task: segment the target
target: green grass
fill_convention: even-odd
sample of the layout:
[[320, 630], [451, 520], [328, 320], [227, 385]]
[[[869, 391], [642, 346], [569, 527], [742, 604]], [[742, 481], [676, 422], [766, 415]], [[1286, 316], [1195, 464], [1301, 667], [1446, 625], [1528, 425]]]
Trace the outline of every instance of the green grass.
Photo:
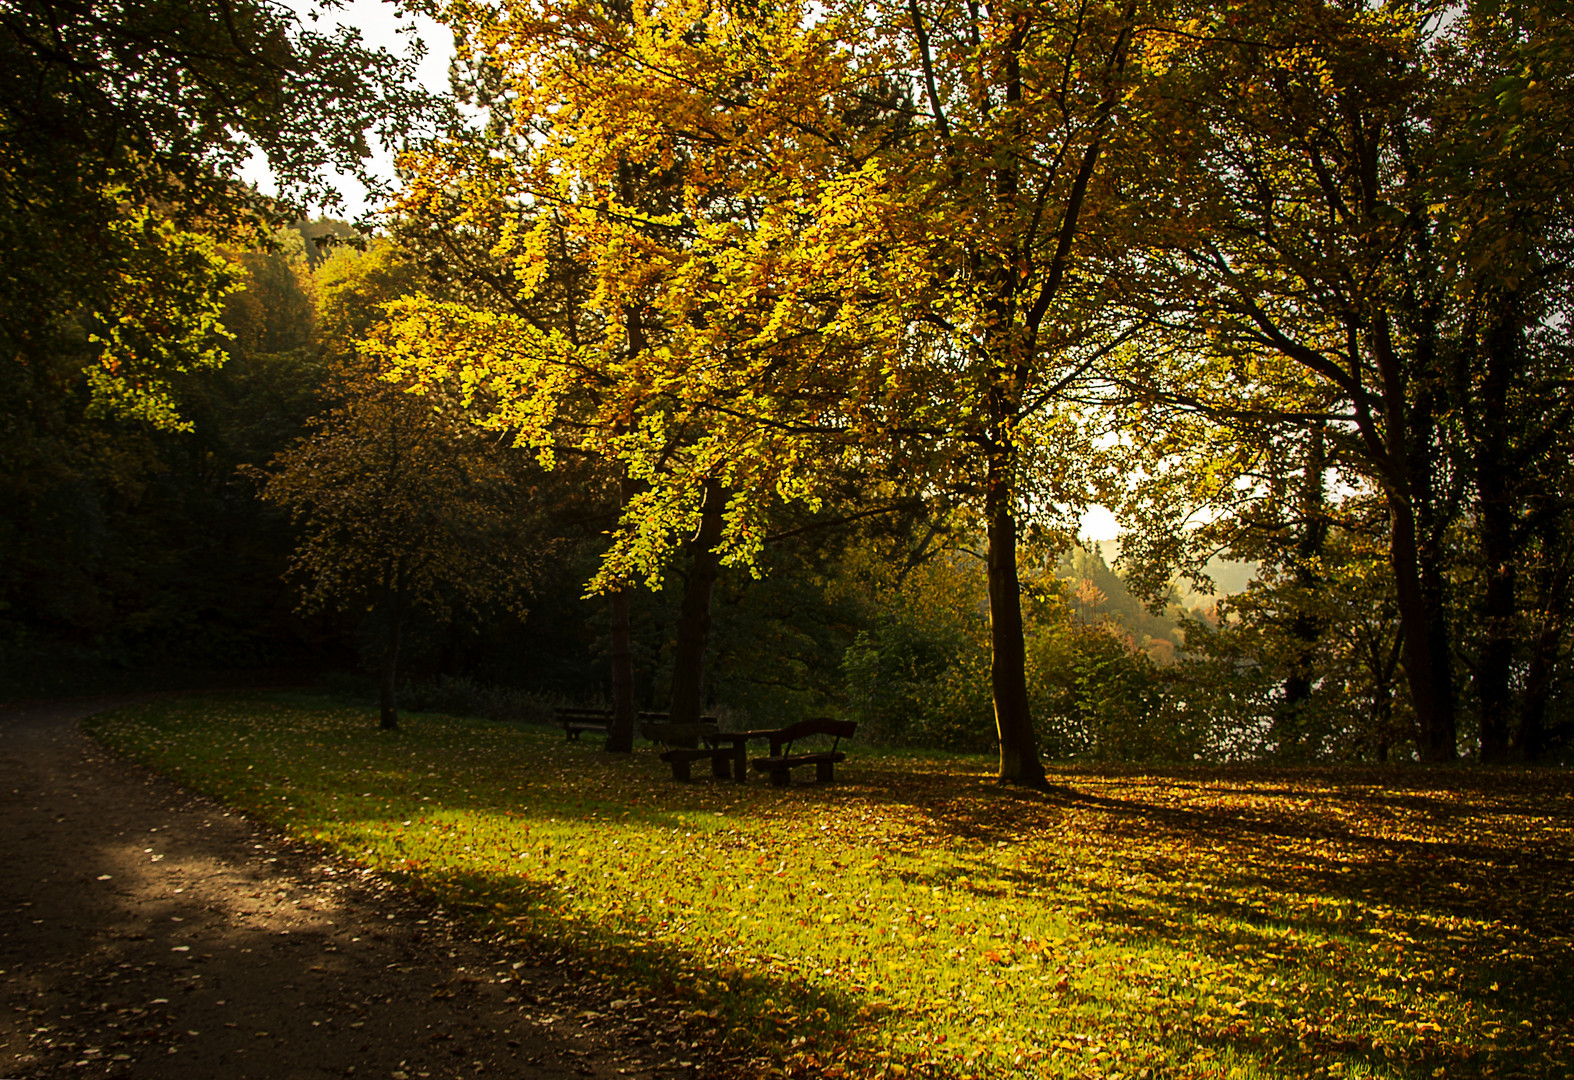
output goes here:
[[566, 744], [558, 732], [434, 716], [408, 715], [400, 732], [377, 732], [372, 714], [307, 697], [272, 694], [192, 699], [124, 710], [91, 722], [104, 742], [269, 821], [397, 877], [488, 927], [560, 949], [611, 992], [666, 997], [718, 1024], [729, 1044], [792, 1075], [1102, 1077], [1562, 1077], [1574, 1074], [1574, 785], [1567, 773], [1451, 770], [1056, 770], [1049, 794], [1000, 789], [983, 759], [852, 751], [835, 786], [773, 789], [763, 782], [676, 784], [651, 752], [608, 756], [591, 740]]

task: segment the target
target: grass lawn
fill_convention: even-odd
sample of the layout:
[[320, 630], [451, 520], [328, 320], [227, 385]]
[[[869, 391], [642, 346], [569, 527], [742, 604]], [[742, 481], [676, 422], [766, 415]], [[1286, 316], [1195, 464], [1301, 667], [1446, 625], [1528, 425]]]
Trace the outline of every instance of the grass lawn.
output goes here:
[[836, 786], [772, 789], [765, 781], [676, 783], [651, 751], [608, 756], [593, 738], [568, 744], [557, 731], [413, 714], [396, 733], [376, 731], [374, 713], [300, 695], [252, 694], [163, 702], [96, 717], [90, 725], [103, 742], [301, 837], [340, 850], [494, 929], [557, 948], [616, 994], [676, 998], [713, 1021], [729, 1042], [792, 1075], [996, 1077], [1572, 1077], [1574, 1063], [1574, 776], [1546, 771], [1405, 768], [1052, 770], [1056, 789], [1044, 795], [999, 788], [985, 759], [882, 753], [852, 745]]

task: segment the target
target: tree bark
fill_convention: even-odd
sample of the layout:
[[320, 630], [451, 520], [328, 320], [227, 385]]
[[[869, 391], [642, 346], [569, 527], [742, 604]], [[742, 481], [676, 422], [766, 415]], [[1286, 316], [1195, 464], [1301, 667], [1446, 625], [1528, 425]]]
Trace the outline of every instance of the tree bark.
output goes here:
[[1047, 779], [1037, 750], [1026, 684], [1025, 649], [1017, 559], [1017, 536], [1006, 464], [992, 459], [986, 505], [988, 524], [988, 589], [990, 605], [991, 659], [991, 683], [999, 745], [999, 780], [1041, 788]]
[[1528, 763], [1539, 762], [1545, 751], [1545, 718], [1553, 684], [1553, 674], [1562, 628], [1549, 625], [1538, 637], [1533, 649], [1519, 723], [1512, 745], [1514, 756]]
[[[1304, 609], [1296, 612], [1290, 627], [1292, 637], [1298, 642], [1274, 720], [1278, 756], [1290, 760], [1301, 760], [1308, 756], [1306, 710], [1313, 686], [1317, 643], [1322, 633], [1322, 621]], [[1321, 581], [1317, 567], [1326, 537], [1325, 490], [1326, 453], [1323, 425], [1319, 422], [1312, 426], [1300, 499], [1301, 530], [1297, 542], [1297, 557], [1294, 575], [1298, 586], [1308, 596], [1319, 587]]]
[[[1453, 694], [1451, 640], [1444, 607], [1445, 590], [1441, 570], [1432, 464], [1428, 457], [1435, 427], [1432, 395], [1404, 372], [1396, 351], [1387, 314], [1380, 310], [1373, 315], [1371, 341], [1380, 378], [1386, 464], [1385, 493], [1390, 515], [1390, 562], [1394, 574], [1398, 612], [1404, 635], [1402, 660], [1421, 736], [1419, 754], [1424, 762], [1454, 761], [1457, 756], [1457, 734]], [[1417, 373], [1433, 371], [1430, 348], [1411, 365]]]
[[1438, 583], [1424, 581], [1414, 513], [1407, 501], [1390, 495], [1391, 534], [1390, 549], [1391, 563], [1395, 576], [1396, 598], [1403, 632], [1402, 661], [1421, 733], [1420, 758], [1427, 762], [1455, 761], [1457, 754], [1447, 630]]
[[[1505, 557], [1499, 546], [1500, 537], [1483, 535], [1483, 556], [1487, 577], [1480, 629], [1486, 638], [1475, 674], [1479, 709], [1480, 760], [1484, 763], [1502, 762], [1508, 758], [1512, 705], [1510, 687], [1513, 659], [1517, 644], [1516, 624], [1516, 570], [1513, 555]], [[1495, 534], [1501, 531], [1497, 523], [1482, 520], [1483, 534]]]
[[633, 751], [635, 723], [631, 636], [631, 590], [625, 585], [610, 594], [611, 679], [613, 716], [605, 746], [608, 752], [629, 753]]
[[1513, 659], [1517, 648], [1517, 525], [1508, 433], [1508, 379], [1517, 349], [1513, 297], [1505, 296], [1486, 341], [1485, 376], [1472, 396], [1478, 527], [1486, 579], [1478, 628], [1485, 638], [1475, 675], [1479, 715], [1480, 761], [1499, 762], [1508, 758], [1512, 706], [1511, 681]]
[[[625, 584], [610, 595], [611, 686], [612, 690], [613, 717], [605, 747], [608, 752], [632, 753], [636, 722], [631, 636], [631, 589]], [[620, 509], [627, 505], [637, 488], [637, 482], [625, 477], [620, 482]]]
[[1533, 643], [1519, 720], [1512, 744], [1513, 755], [1524, 762], [1538, 762], [1546, 752], [1546, 713], [1556, 685], [1558, 661], [1569, 620], [1571, 597], [1568, 556], [1562, 548], [1564, 533], [1556, 515], [1548, 515], [1536, 530], [1541, 548], [1538, 570], [1532, 579], [1536, 586], [1534, 604], [1542, 613], [1542, 625]]
[[400, 648], [403, 612], [402, 596], [396, 588], [390, 593], [385, 602], [385, 613], [387, 620], [379, 682], [380, 728], [386, 730], [398, 729], [398, 720], [396, 697], [397, 667]]
[[717, 548], [722, 534], [728, 493], [719, 482], [710, 479], [706, 483], [699, 530], [690, 543], [691, 563], [683, 594], [678, 627], [669, 708], [670, 720], [675, 723], [697, 723], [703, 711], [704, 658], [711, 622], [711, 604], [714, 585], [719, 573], [720, 557]]

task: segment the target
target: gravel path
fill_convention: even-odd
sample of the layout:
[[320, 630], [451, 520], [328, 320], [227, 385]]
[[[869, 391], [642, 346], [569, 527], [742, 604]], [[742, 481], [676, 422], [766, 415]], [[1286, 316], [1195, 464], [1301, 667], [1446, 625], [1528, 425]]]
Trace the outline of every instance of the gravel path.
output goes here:
[[484, 941], [362, 869], [280, 836], [109, 752], [80, 732], [78, 720], [130, 698], [29, 705], [0, 714], [0, 1076], [294, 1080], [325, 1077], [694, 1077], [706, 1061], [705, 1045], [687, 1040], [674, 1011], [629, 999], [612, 1001], [572, 979], [572, 961], [520, 954], [518, 945]]

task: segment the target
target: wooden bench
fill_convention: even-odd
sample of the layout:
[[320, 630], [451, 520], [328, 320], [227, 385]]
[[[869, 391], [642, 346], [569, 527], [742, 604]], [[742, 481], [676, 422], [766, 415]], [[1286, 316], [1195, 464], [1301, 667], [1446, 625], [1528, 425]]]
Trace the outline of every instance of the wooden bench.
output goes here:
[[559, 707], [554, 709], [555, 720], [564, 728], [566, 740], [576, 741], [581, 733], [588, 732], [604, 735], [608, 734], [614, 713], [609, 709], [577, 708]]
[[642, 737], [665, 747], [659, 758], [670, 765], [674, 779], [684, 781], [692, 779], [692, 764], [696, 761], [710, 760], [713, 776], [722, 779], [732, 778], [741, 783], [747, 779], [745, 742], [736, 733], [720, 733], [714, 720], [697, 723], [644, 722], [639, 726]]
[[[610, 728], [614, 718], [614, 710], [597, 708], [557, 707], [554, 711], [556, 721], [563, 727], [567, 739], [574, 742], [582, 732], [606, 735], [610, 733]], [[637, 714], [640, 721], [662, 722], [667, 720], [669, 714], [665, 712], [641, 711]], [[701, 717], [703, 723], [715, 724], [715, 717]]]
[[[755, 771], [770, 772], [772, 786], [788, 786], [792, 768], [811, 764], [815, 766], [817, 782], [828, 783], [834, 780], [834, 764], [845, 760], [846, 754], [838, 749], [839, 740], [852, 737], [856, 729], [856, 722], [817, 718], [799, 722], [775, 731], [751, 733], [756, 737], [769, 737], [770, 753], [768, 757], [753, 759], [752, 766]], [[796, 740], [828, 736], [832, 741], [829, 749], [795, 753], [792, 746]]]

